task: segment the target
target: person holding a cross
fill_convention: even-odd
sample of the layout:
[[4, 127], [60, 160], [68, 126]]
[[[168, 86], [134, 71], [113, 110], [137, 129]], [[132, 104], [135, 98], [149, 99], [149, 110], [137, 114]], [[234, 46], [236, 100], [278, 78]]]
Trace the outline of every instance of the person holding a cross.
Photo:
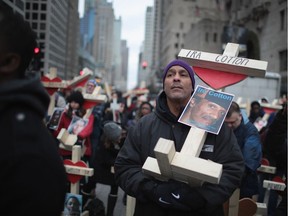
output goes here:
[[185, 183], [174, 180], [164, 181], [160, 181], [149, 175], [143, 173], [142, 168], [145, 161], [148, 156], [155, 157], [154, 152], [154, 148], [160, 138], [168, 139], [174, 141], [176, 152], [180, 151], [190, 130], [189, 126], [178, 122], [178, 119], [194, 91], [195, 85], [194, 72], [191, 66], [185, 62], [180, 60], [173, 60], [164, 68], [163, 83], [163, 90], [157, 99], [155, 111], [142, 117], [136, 125], [130, 129], [126, 139], [119, 153], [114, 164], [116, 181], [119, 185], [127, 194], [136, 198], [135, 216], [150, 215], [184, 216], [188, 215], [199, 216], [224, 216], [223, 205], [229, 198], [235, 189], [239, 187], [244, 168], [244, 163], [242, 155], [232, 130], [225, 125], [220, 130], [218, 135], [208, 133], [202, 150], [200, 154], [200, 158], [207, 159], [223, 165], [222, 176], [218, 185], [206, 182], [199, 186], [192, 187]]
[[228, 125], [228, 127], [232, 128], [238, 142], [238, 144], [242, 152], [245, 162], [245, 170], [244, 175], [241, 182], [240, 189], [240, 198], [253, 198], [256, 202], [258, 193], [259, 195], [258, 182], [258, 177], [257, 168], [261, 166], [262, 152], [262, 145], [258, 131], [256, 127], [249, 121], [245, 123], [244, 122], [239, 105], [233, 101], [230, 107], [224, 122]]
[[0, 127], [1, 131], [0, 142], [0, 160], [1, 168], [0, 177], [1, 181], [0, 188], [0, 215], [41, 215], [45, 216], [60, 215], [63, 209], [63, 204], [65, 200], [66, 188], [66, 174], [64, 166], [56, 146], [57, 145], [43, 121], [47, 111], [50, 99], [48, 94], [42, 84], [36, 70], [34, 74], [29, 71], [29, 65], [33, 57], [34, 50], [37, 46], [36, 35], [31, 28], [28, 22], [24, 21], [23, 17], [19, 14], [14, 12], [0, 0], [0, 110]]

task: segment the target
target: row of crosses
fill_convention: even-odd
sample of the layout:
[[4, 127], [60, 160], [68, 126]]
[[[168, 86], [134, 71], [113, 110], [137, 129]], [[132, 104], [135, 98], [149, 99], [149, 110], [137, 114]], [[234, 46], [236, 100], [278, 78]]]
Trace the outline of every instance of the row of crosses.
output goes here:
[[[69, 134], [66, 129], [62, 128], [60, 132], [57, 137], [60, 142], [60, 148], [72, 151], [72, 156], [71, 160], [66, 158], [63, 162], [67, 173], [67, 180], [71, 183], [70, 188], [70, 192], [73, 194], [79, 194], [79, 182], [83, 177], [90, 176], [94, 175], [94, 169], [88, 167], [88, 166], [81, 158], [85, 151], [84, 147], [78, 145], [74, 145], [77, 141], [77, 135]], [[42, 77], [41, 80], [43, 85], [46, 89], [50, 96], [50, 103], [48, 111], [48, 115], [52, 114], [55, 104], [55, 92], [59, 89], [64, 89], [69, 88], [73, 89], [77, 87], [83, 87], [86, 83], [92, 74], [92, 72], [88, 68], [84, 68], [82, 75], [79, 76], [70, 81], [64, 81], [57, 77], [57, 72], [56, 68], [51, 68], [48, 74]], [[92, 94], [83, 93], [84, 101], [84, 107], [87, 111], [83, 118], [89, 118], [92, 112], [92, 108], [98, 104], [108, 101], [106, 95], [100, 94], [101, 88], [100, 86], [96, 86]], [[80, 216], [89, 216], [89, 211], [84, 211]]]

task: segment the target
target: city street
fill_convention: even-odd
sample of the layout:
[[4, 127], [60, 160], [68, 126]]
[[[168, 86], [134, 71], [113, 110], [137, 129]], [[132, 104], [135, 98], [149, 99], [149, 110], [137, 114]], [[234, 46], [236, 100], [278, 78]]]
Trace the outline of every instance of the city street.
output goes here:
[[[110, 191], [110, 186], [105, 185], [101, 184], [97, 184], [96, 187], [96, 196], [104, 203], [105, 207], [105, 211], [107, 211], [107, 203], [108, 195]], [[123, 190], [119, 187], [118, 193], [118, 197], [116, 205], [114, 211], [114, 216], [125, 216], [126, 214], [126, 205], [125, 207], [122, 201], [124, 194]]]

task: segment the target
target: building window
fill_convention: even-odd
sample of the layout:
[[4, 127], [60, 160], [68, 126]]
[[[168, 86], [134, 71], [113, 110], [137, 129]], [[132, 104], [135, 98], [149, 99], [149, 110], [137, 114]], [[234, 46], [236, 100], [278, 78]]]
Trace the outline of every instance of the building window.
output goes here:
[[43, 39], [44, 41], [45, 37], [45, 33], [40, 33], [40, 37], [39, 35], [40, 39]]
[[207, 31], [205, 34], [205, 41], [208, 42], [209, 42], [209, 33]]
[[42, 4], [41, 5], [41, 9], [42, 11], [46, 11], [46, 3]]
[[30, 19], [30, 13], [25, 13], [25, 17], [27, 21], [28, 20]]
[[41, 23], [40, 26], [40, 30], [45, 30], [46, 26], [45, 23]]
[[217, 33], [214, 33], [213, 36], [213, 41], [216, 42], [217, 42]]
[[280, 71], [284, 71], [287, 70], [287, 49], [279, 52], [280, 65], [279, 69], [280, 67]]
[[175, 48], [178, 49], [178, 43], [175, 43]]
[[46, 20], [46, 14], [41, 14], [40, 16], [40, 20]]
[[32, 24], [32, 28], [33, 30], [37, 30], [38, 25], [36, 24], [38, 23], [33, 22]]
[[33, 13], [32, 15], [32, 19], [35, 20], [39, 19], [38, 18], [38, 14], [37, 13]]
[[30, 3], [26, 3], [26, 10], [29, 10], [30, 8]]
[[33, 3], [33, 10], [38, 10], [38, 3]]
[[280, 30], [285, 30], [286, 24], [285, 25], [286, 18], [286, 14], [284, 9], [280, 11]]
[[180, 29], [183, 29], [184, 27], [184, 23], [182, 22], [180, 22]]

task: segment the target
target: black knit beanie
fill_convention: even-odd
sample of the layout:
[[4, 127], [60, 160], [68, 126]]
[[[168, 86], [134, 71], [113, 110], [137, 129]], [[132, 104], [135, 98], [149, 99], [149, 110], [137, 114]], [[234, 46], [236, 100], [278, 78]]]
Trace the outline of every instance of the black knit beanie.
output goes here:
[[67, 101], [70, 103], [73, 101], [77, 103], [79, 103], [79, 104], [81, 108], [84, 102], [84, 98], [81, 92], [77, 91], [74, 91], [68, 96]]

